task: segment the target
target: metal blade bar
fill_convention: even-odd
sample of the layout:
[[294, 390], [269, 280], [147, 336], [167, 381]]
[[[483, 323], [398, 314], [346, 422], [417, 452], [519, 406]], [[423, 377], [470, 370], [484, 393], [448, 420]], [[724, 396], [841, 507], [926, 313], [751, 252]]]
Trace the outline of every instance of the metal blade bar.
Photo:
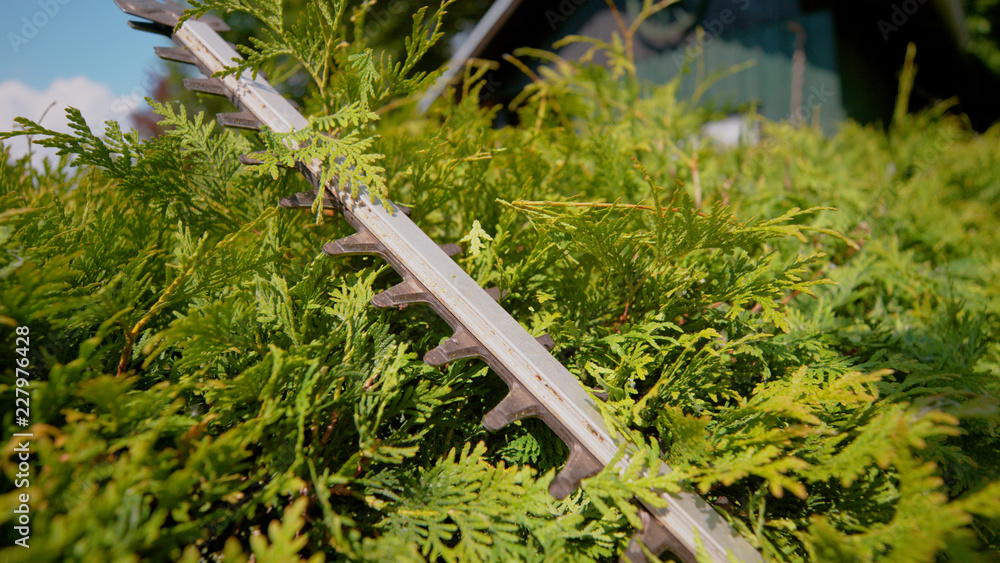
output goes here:
[[[374, 242], [369, 251], [381, 253], [400, 274], [415, 280], [436, 300], [432, 305], [457, 331], [462, 330], [482, 346], [484, 358], [512, 388], [516, 385], [522, 398], [529, 397], [542, 406], [540, 416], [565, 441], [572, 454], [565, 471], [553, 484], [555, 493], [569, 492], [581, 476], [592, 473], [591, 463], [573, 463], [575, 459], [592, 459], [600, 467], [609, 462], [624, 443], [611, 436], [593, 400], [581, 383], [411, 220], [394, 203], [371, 197], [365, 186], [357, 186], [359, 197], [351, 197], [351, 186], [329, 187], [346, 219]], [[761, 561], [760, 555], [705, 501], [691, 492], [663, 495], [670, 505], [662, 510], [647, 506], [653, 518], [651, 524], [671, 534], [676, 542], [653, 542], [664, 545], [675, 545], [675, 553], [692, 562], [698, 537], [708, 555], [715, 561], [727, 561], [729, 554], [746, 561]], [[309, 122], [262, 77], [254, 79], [248, 71], [239, 77], [227, 76], [220, 79], [238, 102], [239, 108], [278, 133], [305, 129]], [[196, 56], [203, 71], [210, 75], [222, 70], [240, 55], [207, 24], [190, 20], [174, 32], [173, 40]], [[312, 180], [322, 177], [321, 164], [314, 162], [300, 168]], [[623, 471], [629, 463], [628, 455], [617, 464]]]

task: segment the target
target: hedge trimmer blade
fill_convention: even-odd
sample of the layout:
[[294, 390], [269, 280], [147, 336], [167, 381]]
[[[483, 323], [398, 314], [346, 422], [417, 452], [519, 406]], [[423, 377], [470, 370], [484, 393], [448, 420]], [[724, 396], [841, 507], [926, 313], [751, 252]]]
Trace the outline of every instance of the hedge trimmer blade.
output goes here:
[[[472, 357], [482, 358], [509, 386], [509, 394], [483, 418], [483, 425], [492, 432], [527, 417], [539, 417], [567, 444], [569, 459], [548, 488], [553, 496], [563, 499], [579, 486], [580, 481], [599, 472], [626, 445], [609, 432], [592, 397], [579, 382], [549, 351], [552, 338], [532, 336], [498, 304], [499, 290], [481, 288], [451, 257], [458, 247], [434, 243], [407, 215], [409, 210], [371, 196], [365, 186], [322, 185], [323, 171], [319, 163], [298, 163], [297, 167], [317, 189], [283, 198], [280, 205], [289, 208], [311, 207], [318, 194], [324, 194], [323, 205], [339, 211], [358, 233], [322, 246], [328, 255], [377, 254], [384, 258], [404, 280], [372, 298], [375, 307], [395, 307], [418, 303], [428, 304], [453, 328], [453, 336], [424, 355], [424, 361], [432, 366]], [[227, 97], [239, 110], [216, 117], [225, 126], [256, 129], [264, 125], [277, 132], [299, 131], [309, 126], [308, 121], [262, 77], [253, 78], [249, 71], [240, 76], [211, 77], [232, 64], [240, 56], [217, 32], [228, 29], [222, 20], [210, 16], [176, 26], [183, 9], [175, 3], [150, 0], [114, 0], [123, 11], [152, 23], [134, 22], [133, 27], [170, 36], [178, 48], [157, 48], [160, 58], [194, 64], [209, 78], [185, 80], [185, 86], [192, 90]], [[669, 505], [665, 508], [646, 506], [641, 514], [644, 525], [622, 558], [638, 562], [646, 559], [638, 541], [654, 554], [669, 548], [685, 561], [694, 561], [700, 548], [715, 561], [728, 561], [730, 556], [747, 561], [761, 561], [760, 555], [730, 527], [726, 520], [694, 492], [660, 493]], [[629, 465], [629, 455], [617, 462], [622, 471]], [[258, 162], [251, 154], [240, 159], [247, 165]]]

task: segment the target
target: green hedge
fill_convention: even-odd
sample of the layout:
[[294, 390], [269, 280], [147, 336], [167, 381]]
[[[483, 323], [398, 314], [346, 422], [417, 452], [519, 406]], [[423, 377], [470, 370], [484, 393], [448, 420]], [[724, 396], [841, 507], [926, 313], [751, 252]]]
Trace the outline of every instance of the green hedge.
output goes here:
[[[145, 141], [113, 125], [96, 137], [72, 109], [76, 132], [62, 135], [26, 123], [36, 140], [71, 154], [41, 170], [3, 155], [0, 171], [0, 321], [3, 405], [15, 401], [15, 326], [30, 327], [31, 395], [31, 548], [3, 548], [10, 561], [234, 561], [343, 560], [412, 561], [614, 560], [636, 524], [632, 494], [688, 480], [770, 559], [785, 561], [963, 561], [1000, 556], [1000, 465], [997, 399], [1000, 389], [1000, 128], [977, 135], [945, 106], [913, 116], [902, 109], [887, 130], [848, 123], [833, 137], [783, 123], [761, 123], [761, 143], [724, 149], [699, 135], [714, 112], [674, 96], [677, 84], [653, 87], [634, 82], [624, 46], [608, 45], [614, 70], [558, 62], [518, 100], [519, 126], [493, 129], [492, 111], [477, 106], [475, 75], [467, 77], [463, 102], [440, 102], [424, 117], [403, 103], [379, 116], [356, 116], [330, 125], [363, 144], [394, 200], [414, 207], [413, 219], [436, 240], [469, 242], [460, 262], [477, 281], [510, 291], [502, 305], [534, 334], [549, 332], [557, 343], [554, 353], [587, 387], [610, 395], [602, 407], [610, 424], [674, 469], [669, 479], [641, 480], [602, 472], [563, 502], [550, 498], [546, 486], [565, 458], [565, 448], [542, 423], [530, 420], [491, 435], [479, 420], [507, 389], [476, 360], [430, 369], [419, 356], [449, 335], [447, 325], [424, 306], [377, 312], [367, 302], [399, 278], [376, 257], [330, 258], [319, 253], [321, 243], [351, 233], [346, 223], [275, 209], [278, 198], [308, 188], [297, 173], [275, 170], [275, 177], [242, 168], [236, 157], [263, 145], [258, 137], [218, 130], [212, 118], [175, 105], [155, 105], [169, 132]], [[330, 71], [348, 76], [305, 104], [315, 114], [331, 114], [353, 98], [360, 113], [384, 105], [392, 66], [353, 45]], [[14, 543], [18, 438], [9, 438], [0, 461], [0, 517], [6, 546]], [[3, 432], [17, 432], [14, 410], [3, 409]]]

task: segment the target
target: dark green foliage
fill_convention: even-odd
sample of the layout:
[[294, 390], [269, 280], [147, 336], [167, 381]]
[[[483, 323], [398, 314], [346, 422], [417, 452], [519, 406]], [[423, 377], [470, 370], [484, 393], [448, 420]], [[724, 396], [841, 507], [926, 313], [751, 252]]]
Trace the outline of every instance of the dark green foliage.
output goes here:
[[[267, 141], [216, 129], [211, 119], [175, 105], [154, 105], [169, 132], [146, 142], [111, 127], [97, 136], [70, 110], [74, 133], [58, 134], [24, 122], [37, 143], [61, 148], [68, 156], [40, 171], [23, 159], [0, 165], [0, 315], [5, 373], [0, 398], [12, 405], [14, 326], [31, 327], [33, 433], [32, 549], [10, 548], [1, 555], [23, 561], [246, 560], [314, 559], [400, 561], [615, 560], [637, 523], [631, 497], [688, 480], [772, 560], [836, 561], [990, 560], [1000, 554], [1000, 465], [997, 400], [1000, 395], [1000, 171], [1000, 129], [977, 135], [943, 109], [900, 117], [887, 133], [847, 123], [835, 137], [765, 122], [761, 144], [725, 150], [697, 136], [712, 113], [674, 98], [675, 85], [650, 89], [632, 80], [623, 46], [609, 45], [620, 73], [561, 62], [522, 97], [520, 127], [494, 130], [490, 112], [477, 107], [475, 69], [460, 87], [474, 94], [419, 117], [405, 103], [358, 127], [394, 200], [414, 206], [414, 220], [441, 243], [465, 239], [471, 251], [459, 261], [478, 281], [511, 291], [501, 303], [534, 334], [548, 331], [558, 343], [554, 353], [591, 389], [609, 394], [602, 407], [609, 425], [638, 444], [637, 461], [624, 477], [606, 470], [561, 503], [545, 490], [566, 450], [543, 424], [530, 420], [489, 436], [478, 422], [506, 390], [478, 361], [430, 369], [418, 357], [449, 334], [446, 324], [423, 307], [377, 312], [368, 299], [399, 278], [375, 258], [330, 259], [319, 254], [321, 243], [350, 232], [345, 224], [275, 210], [278, 198], [306, 188], [296, 173], [259, 174], [240, 168], [237, 157]], [[381, 110], [392, 73], [364, 76], [346, 64], [323, 102], [308, 105], [320, 119], [347, 106]], [[9, 440], [0, 463], [5, 492], [11, 489], [16, 466]], [[639, 470], [662, 459], [675, 470], [669, 478], [643, 478]], [[0, 495], [0, 518], [8, 535], [15, 495]], [[3, 429], [14, 428], [12, 412], [4, 410]]]
[[1000, 44], [998, 44], [998, 32], [997, 28], [1000, 23], [1000, 4], [995, 0], [969, 0], [963, 3], [967, 16], [967, 23], [971, 38], [967, 47], [970, 51], [980, 59], [995, 73], [1000, 74]]
[[[384, 169], [376, 163], [384, 156], [370, 151], [374, 139], [369, 126], [380, 117], [374, 110], [393, 98], [425, 91], [440, 73], [414, 70], [418, 62], [442, 37], [442, 20], [450, 1], [444, 1], [433, 15], [425, 22], [426, 7], [421, 8], [412, 16], [412, 28], [404, 43], [403, 60], [396, 61], [383, 49], [378, 55], [366, 44], [364, 31], [368, 4], [349, 12], [347, 1], [307, 3], [304, 7], [293, 11], [294, 20], [290, 22], [282, 2], [260, 2], [237, 0], [206, 2], [195, 0], [185, 17], [197, 17], [214, 8], [222, 13], [244, 13], [260, 23], [260, 35], [249, 38], [251, 46], [238, 46], [244, 59], [221, 74], [238, 76], [249, 69], [254, 77], [262, 69], [272, 76], [286, 76], [303, 72], [315, 87], [305, 101], [312, 118], [308, 128], [288, 133], [264, 131], [266, 150], [261, 168], [276, 179], [279, 165], [293, 166], [296, 160], [307, 162], [318, 160], [324, 164], [323, 183], [337, 178], [346, 185], [366, 184], [374, 195], [386, 196]], [[352, 36], [360, 40], [348, 42]]]

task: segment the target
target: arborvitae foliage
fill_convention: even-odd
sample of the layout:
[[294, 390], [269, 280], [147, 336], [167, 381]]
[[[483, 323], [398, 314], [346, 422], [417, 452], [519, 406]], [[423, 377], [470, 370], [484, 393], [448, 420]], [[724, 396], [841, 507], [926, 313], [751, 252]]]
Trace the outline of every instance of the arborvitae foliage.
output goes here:
[[[459, 261], [478, 281], [508, 290], [503, 305], [533, 333], [549, 332], [557, 342], [555, 353], [589, 388], [609, 394], [602, 407], [610, 425], [640, 445], [636, 469], [622, 477], [605, 470], [564, 501], [552, 500], [546, 489], [566, 450], [541, 423], [529, 420], [490, 436], [478, 421], [506, 392], [500, 380], [472, 360], [433, 370], [418, 359], [449, 331], [426, 307], [376, 312], [368, 299], [399, 279], [377, 258], [330, 259], [317, 252], [322, 242], [350, 232], [341, 222], [275, 210], [278, 197], [306, 189], [296, 173], [262, 174], [240, 168], [237, 155], [276, 143], [220, 129], [196, 108], [157, 104], [168, 133], [146, 141], [110, 125], [99, 135], [71, 109], [72, 134], [59, 134], [25, 122], [36, 143], [59, 147], [66, 156], [38, 171], [24, 158], [0, 165], [0, 322], [3, 338], [1, 400], [13, 406], [15, 326], [31, 329], [32, 547], [0, 551], [13, 561], [247, 560], [558, 561], [614, 560], [637, 523], [629, 498], [686, 479], [773, 561], [987, 560], [1000, 554], [1000, 465], [997, 400], [1000, 395], [1000, 234], [1000, 129], [976, 136], [944, 107], [914, 116], [902, 109], [887, 131], [847, 124], [833, 138], [780, 123], [762, 123], [762, 142], [736, 148], [717, 147], [698, 133], [712, 112], [673, 96], [677, 85], [641, 86], [631, 75], [626, 40], [607, 45], [613, 70], [557, 61], [518, 101], [519, 126], [493, 129], [492, 111], [478, 107], [476, 69], [467, 72], [460, 103], [441, 102], [422, 117], [406, 102], [382, 106], [412, 77], [358, 44], [311, 43], [358, 19], [336, 2], [315, 3], [319, 27], [281, 27], [276, 2], [203, 2], [197, 6], [252, 9], [273, 31], [253, 65], [285, 52], [288, 65], [326, 62], [308, 110], [319, 124], [359, 107], [382, 116], [344, 126], [385, 171], [377, 172], [396, 201], [414, 206], [414, 220], [440, 242], [465, 239], [473, 251]], [[5, 491], [11, 491], [18, 463], [9, 439], [0, 460]], [[675, 470], [669, 479], [640, 479], [638, 469], [662, 458]], [[0, 520], [9, 539], [17, 492], [0, 495]], [[3, 431], [14, 428], [13, 409], [3, 410]]]

